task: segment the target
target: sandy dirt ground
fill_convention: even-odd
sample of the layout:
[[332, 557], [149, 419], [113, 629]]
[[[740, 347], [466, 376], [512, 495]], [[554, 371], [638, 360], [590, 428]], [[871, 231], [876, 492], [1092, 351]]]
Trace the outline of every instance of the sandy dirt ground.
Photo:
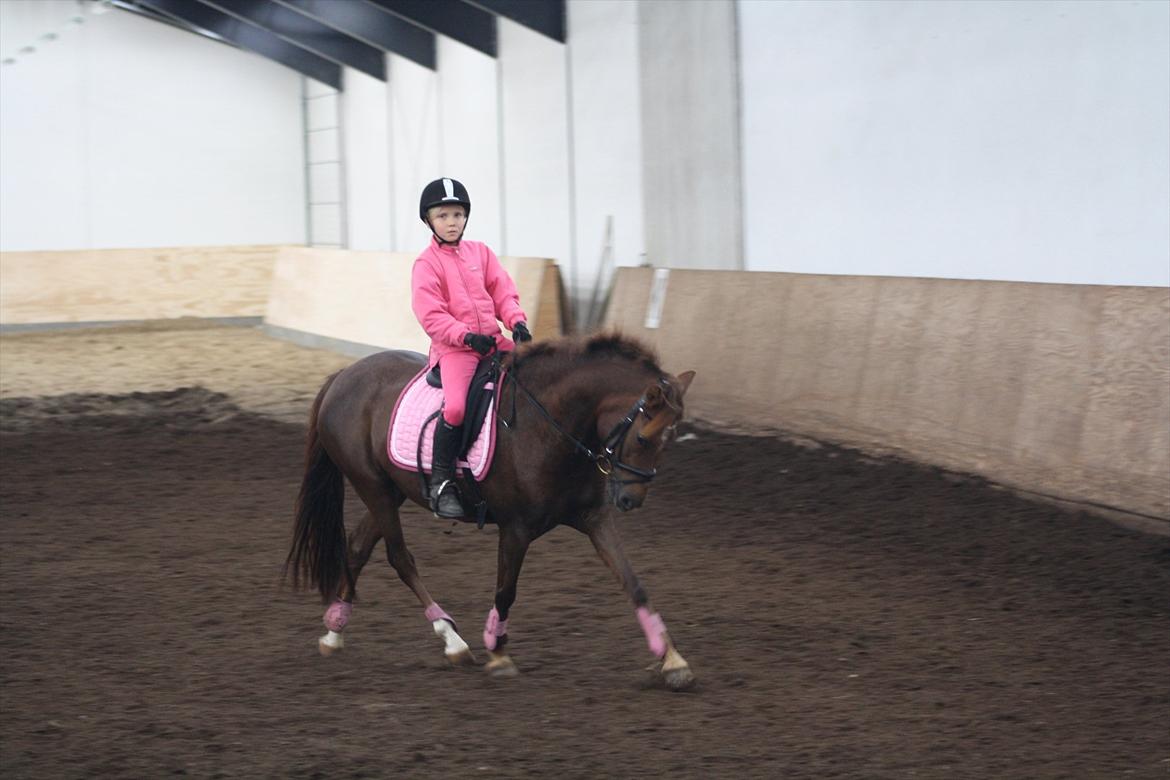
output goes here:
[[[646, 506], [621, 521], [627, 550], [700, 682], [689, 694], [663, 691], [641, 670], [650, 660], [627, 601], [584, 537], [560, 528], [532, 546], [511, 620], [511, 651], [522, 673], [509, 681], [490, 678], [477, 668], [449, 668], [414, 599], [377, 552], [363, 575], [344, 653], [324, 659], [316, 653], [322, 607], [312, 595], [279, 586], [300, 476], [306, 409], [323, 378], [352, 359], [271, 340], [256, 329], [191, 325], [0, 336], [0, 777], [154, 777], [963, 778], [1165, 778], [1170, 771], [1170, 540], [1115, 526], [1097, 517], [1024, 500], [982, 482], [903, 462], [691, 427], [671, 446]], [[453, 529], [415, 508], [404, 513], [406, 536], [426, 581], [483, 659], [479, 633], [494, 587], [495, 535], [466, 525]]]
[[240, 409], [287, 422], [304, 423], [308, 407], [326, 376], [353, 362], [352, 358], [325, 350], [309, 349], [265, 336], [259, 327], [230, 327], [193, 319], [123, 327], [17, 333], [0, 337], [0, 398], [49, 396], [69, 393], [111, 395], [200, 387], [229, 396]]

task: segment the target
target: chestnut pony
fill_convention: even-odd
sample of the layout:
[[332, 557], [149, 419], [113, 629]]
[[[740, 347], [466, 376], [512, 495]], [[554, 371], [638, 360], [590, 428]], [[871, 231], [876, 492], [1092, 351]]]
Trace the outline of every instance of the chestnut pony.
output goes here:
[[[489, 521], [498, 525], [498, 567], [494, 601], [482, 633], [489, 660], [485, 668], [496, 677], [517, 674], [508, 652], [508, 619], [528, 545], [559, 524], [567, 525], [588, 536], [602, 560], [614, 572], [630, 599], [651, 651], [659, 660], [656, 669], [667, 686], [678, 690], [692, 685], [694, 676], [676, 648], [622, 550], [614, 514], [642, 505], [662, 450], [683, 414], [683, 399], [695, 372], [672, 376], [661, 369], [654, 354], [637, 341], [607, 333], [587, 338], [566, 338], [527, 344], [499, 359], [506, 373], [497, 397], [497, 437], [492, 465], [478, 488], [489, 509]], [[407, 499], [428, 507], [418, 474], [396, 467], [387, 456], [386, 438], [390, 417], [401, 390], [424, 367], [425, 359], [414, 352], [390, 351], [372, 355], [328, 378], [311, 408], [306, 453], [306, 468], [297, 504], [292, 546], [284, 566], [296, 586], [316, 586], [328, 606], [324, 620], [328, 632], [318, 640], [321, 652], [327, 655], [343, 647], [343, 630], [351, 613], [358, 577], [378, 540], [384, 540], [390, 565], [416, 596], [452, 663], [474, 663], [474, 656], [452, 620], [425, 588], [403, 536], [398, 510]], [[346, 478], [368, 509], [347, 538], [342, 516]]]

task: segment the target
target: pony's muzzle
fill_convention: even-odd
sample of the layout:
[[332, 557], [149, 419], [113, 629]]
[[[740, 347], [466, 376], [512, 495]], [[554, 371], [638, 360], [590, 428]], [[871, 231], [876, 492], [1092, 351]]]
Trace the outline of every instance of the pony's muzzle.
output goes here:
[[615, 503], [618, 509], [624, 512], [640, 507], [645, 499], [645, 491], [624, 489], [620, 491], [616, 499]]

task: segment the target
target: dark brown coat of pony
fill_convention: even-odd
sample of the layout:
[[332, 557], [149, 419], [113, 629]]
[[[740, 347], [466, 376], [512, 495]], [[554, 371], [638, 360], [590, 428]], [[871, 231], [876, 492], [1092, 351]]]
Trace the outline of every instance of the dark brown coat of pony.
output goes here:
[[[569, 435], [596, 453], [607, 435], [640, 402], [644, 405], [617, 448], [616, 459], [638, 469], [652, 472], [664, 445], [683, 413], [683, 398], [694, 374], [671, 375], [662, 370], [655, 352], [633, 339], [612, 333], [582, 338], [565, 338], [527, 344], [502, 360], [512, 380], [504, 380], [496, 412], [511, 424], [499, 427], [492, 466], [479, 488], [500, 531], [495, 606], [504, 620], [515, 598], [517, 578], [529, 544], [557, 525], [568, 525], [587, 535], [623, 585], [636, 607], [648, 607], [648, 599], [623, 553], [613, 519], [614, 510], [638, 507], [646, 497], [648, 482], [611, 480], [570, 440]], [[389, 351], [372, 355], [328, 378], [315, 400], [310, 415], [304, 478], [297, 501], [293, 540], [284, 568], [296, 586], [315, 586], [325, 601], [354, 599], [358, 577], [378, 540], [385, 540], [389, 562], [425, 607], [434, 603], [419, 576], [402, 534], [398, 511], [405, 499], [428, 507], [416, 474], [393, 465], [386, 451], [387, 428], [395, 401], [410, 379], [424, 367], [425, 359], [416, 353]], [[342, 512], [346, 478], [369, 509], [347, 538]], [[519, 381], [568, 435], [557, 431], [525, 393], [516, 389]]]

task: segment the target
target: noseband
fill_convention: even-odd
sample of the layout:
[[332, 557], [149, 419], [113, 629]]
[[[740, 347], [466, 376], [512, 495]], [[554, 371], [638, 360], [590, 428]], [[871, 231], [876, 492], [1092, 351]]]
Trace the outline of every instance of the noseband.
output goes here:
[[[647, 399], [644, 395], [634, 402], [627, 414], [614, 426], [603, 441], [600, 452], [594, 451], [562, 427], [528, 389], [521, 384], [513, 371], [504, 374], [520, 390], [551, 425], [574, 445], [575, 449], [589, 458], [610, 481], [621, 485], [650, 483], [656, 475], [656, 469], [643, 469], [621, 461], [621, 454], [626, 436], [639, 415], [644, 415]], [[617, 474], [620, 470], [633, 476], [628, 479], [622, 479]], [[660, 378], [658, 383], [664, 387], [670, 387], [665, 378]], [[502, 369], [497, 357], [493, 355], [498, 367]], [[506, 427], [510, 427], [507, 421], [500, 420]]]
[[[625, 463], [619, 458], [624, 441], [635, 419], [640, 415], [645, 414], [645, 395], [637, 400], [623, 419], [616, 424], [602, 444], [602, 452], [596, 455], [585, 447], [586, 454], [593, 460], [599, 471], [613, 481], [620, 484], [638, 484], [649, 483], [656, 475], [656, 469], [642, 469]], [[619, 470], [633, 474], [633, 479], [622, 479], [614, 474]]]

